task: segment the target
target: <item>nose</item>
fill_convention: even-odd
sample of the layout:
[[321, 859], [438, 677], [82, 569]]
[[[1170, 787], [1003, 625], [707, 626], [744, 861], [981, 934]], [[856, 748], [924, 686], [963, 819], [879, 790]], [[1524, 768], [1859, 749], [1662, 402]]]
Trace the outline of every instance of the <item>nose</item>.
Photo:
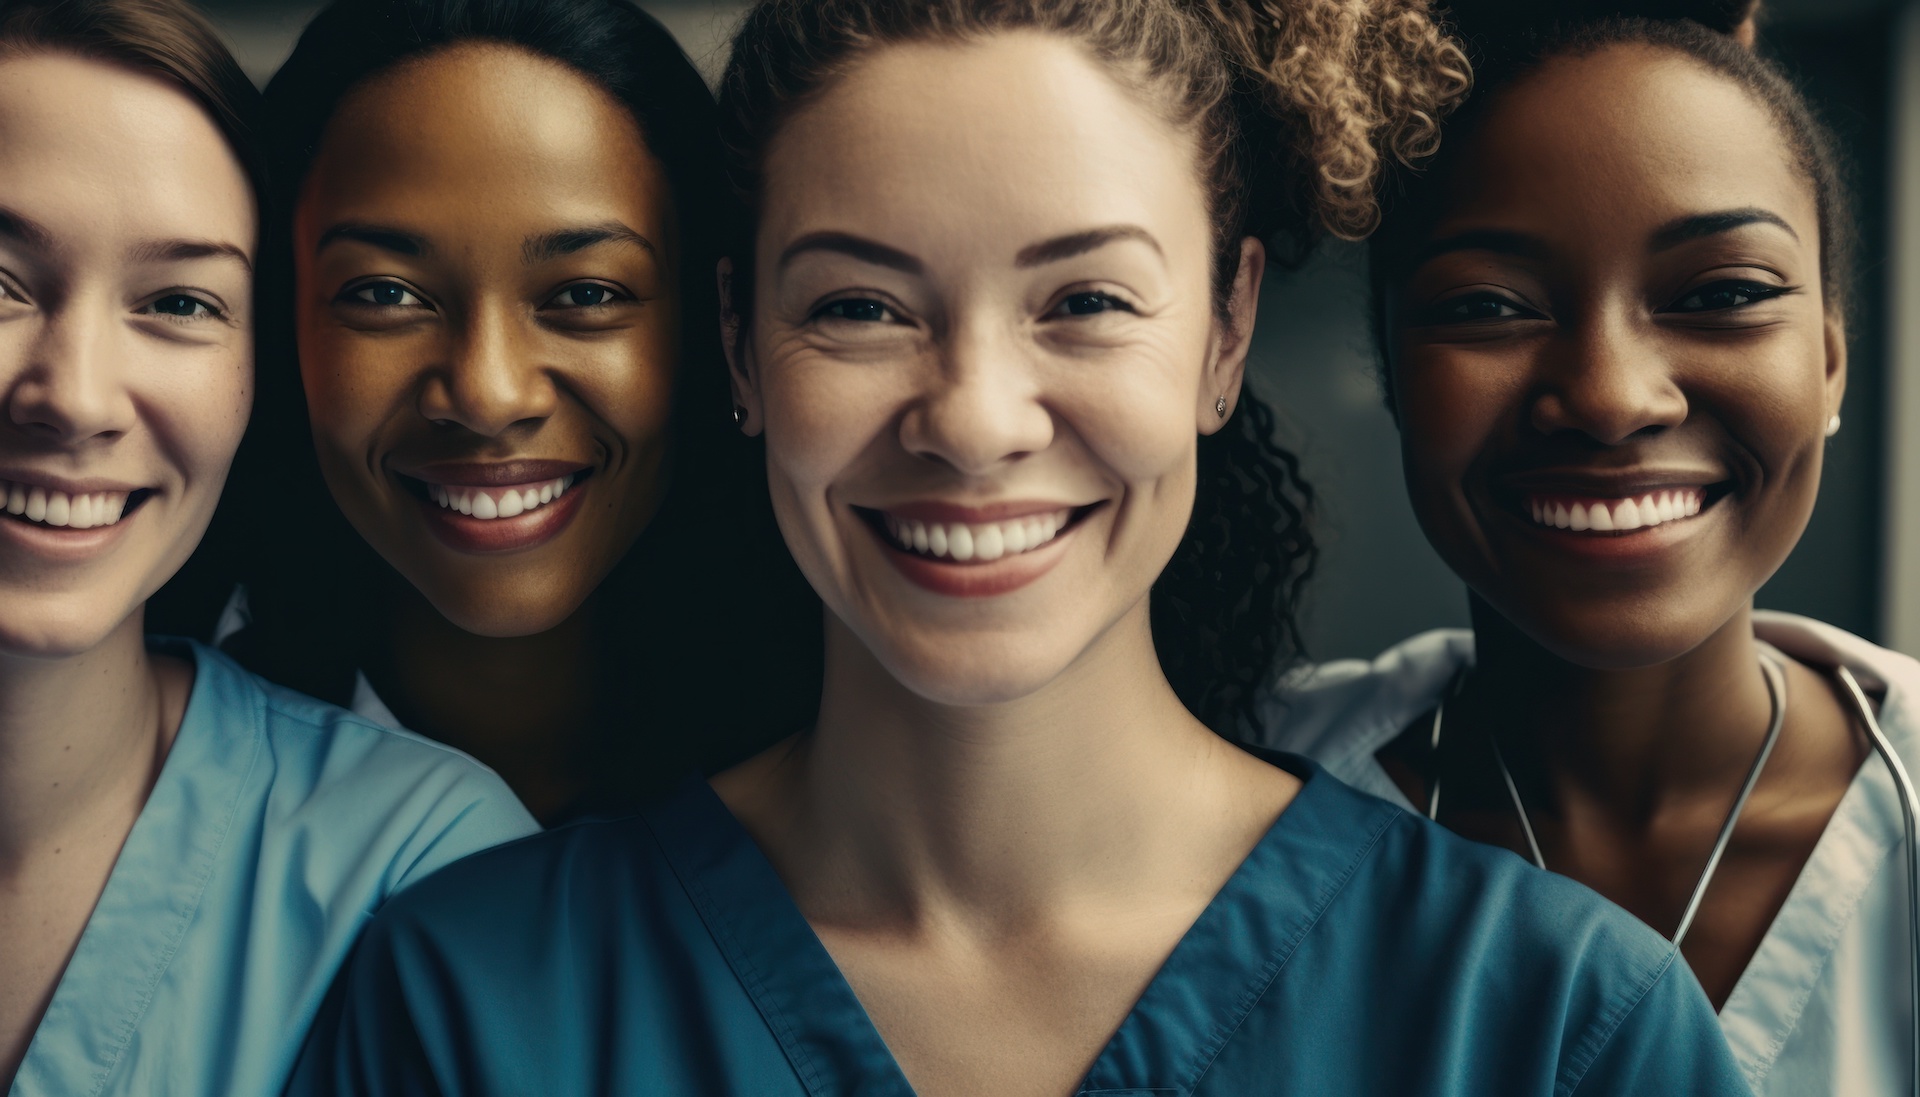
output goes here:
[[113, 339], [119, 327], [110, 315], [99, 315], [76, 305], [50, 314], [44, 324], [26, 342], [16, 371], [6, 382], [4, 397], [10, 422], [25, 433], [64, 443], [116, 438], [131, 429], [136, 415], [134, 401], [126, 388]]
[[1044, 403], [1040, 378], [1013, 336], [978, 327], [952, 329], [930, 385], [901, 420], [901, 440], [906, 451], [969, 476], [988, 474], [1000, 466], [1044, 449], [1053, 442], [1054, 418]]
[[505, 307], [486, 307], [474, 310], [456, 332], [452, 350], [444, 367], [431, 373], [419, 397], [419, 413], [435, 423], [456, 424], [484, 437], [496, 437], [518, 424], [542, 421], [555, 412], [559, 396], [547, 369], [538, 362], [535, 347], [522, 322]]
[[1688, 415], [1688, 402], [1669, 357], [1657, 339], [1639, 334], [1630, 318], [1605, 317], [1571, 327], [1544, 350], [1551, 360], [1531, 406], [1531, 424], [1544, 435], [1576, 430], [1607, 446], [1620, 443], [1640, 433], [1680, 425]]

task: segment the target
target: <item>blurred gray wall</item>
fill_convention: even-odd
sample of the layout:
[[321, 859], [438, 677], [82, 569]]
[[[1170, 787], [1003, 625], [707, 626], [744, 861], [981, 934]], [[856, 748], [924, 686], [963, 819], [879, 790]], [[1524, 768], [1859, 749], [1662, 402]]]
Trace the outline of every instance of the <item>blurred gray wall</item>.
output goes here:
[[[1843, 430], [1831, 446], [1820, 504], [1800, 548], [1758, 598], [1763, 606], [1806, 613], [1920, 654], [1920, 467], [1907, 477], [1889, 475], [1889, 462], [1920, 466], [1920, 381], [1893, 392], [1887, 382], [1888, 345], [1910, 347], [1905, 360], [1920, 363], [1920, 269], [1890, 289], [1889, 223], [1897, 213], [1912, 244], [1899, 258], [1920, 261], [1920, 79], [1912, 76], [1920, 54], [1920, 0], [1769, 0], [1764, 43], [1797, 74], [1837, 132], [1852, 163], [1863, 248]], [[1324, 551], [1305, 611], [1310, 653], [1317, 658], [1368, 656], [1417, 630], [1466, 623], [1464, 590], [1433, 554], [1414, 521], [1402, 487], [1396, 431], [1381, 406], [1365, 319], [1366, 295], [1362, 249], [1334, 244], [1300, 271], [1268, 279], [1252, 361], [1253, 384], [1279, 408], [1282, 441], [1298, 452], [1320, 501], [1316, 531]], [[309, 0], [204, 0], [253, 78], [264, 84], [319, 4]], [[748, 5], [744, 0], [641, 0], [682, 42], [711, 83], [723, 64], [730, 30]], [[1895, 111], [1896, 73], [1906, 73], [1907, 110]], [[1906, 308], [1890, 309], [1890, 295], [1897, 292]], [[1890, 450], [1888, 436], [1910, 450]]]

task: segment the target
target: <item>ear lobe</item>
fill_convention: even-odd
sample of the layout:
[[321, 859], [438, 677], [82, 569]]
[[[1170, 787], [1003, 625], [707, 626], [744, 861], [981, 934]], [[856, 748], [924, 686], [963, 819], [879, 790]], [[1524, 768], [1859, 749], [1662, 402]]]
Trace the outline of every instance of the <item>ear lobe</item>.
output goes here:
[[717, 264], [716, 275], [720, 306], [719, 315], [720, 336], [727, 365], [735, 412], [736, 425], [750, 437], [761, 432], [763, 420], [751, 360], [749, 329], [745, 318], [735, 309], [734, 268], [731, 258], [721, 258]]
[[1239, 261], [1222, 318], [1217, 320], [1201, 389], [1197, 420], [1199, 432], [1204, 435], [1215, 433], [1233, 413], [1244, 379], [1245, 366], [1257, 317], [1258, 302], [1266, 261], [1266, 250], [1258, 238], [1248, 237], [1241, 240]]

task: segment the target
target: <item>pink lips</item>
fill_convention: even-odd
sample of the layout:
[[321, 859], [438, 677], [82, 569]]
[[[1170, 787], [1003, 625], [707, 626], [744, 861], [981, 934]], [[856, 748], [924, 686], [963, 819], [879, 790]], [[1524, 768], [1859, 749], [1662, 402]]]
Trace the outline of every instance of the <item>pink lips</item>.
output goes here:
[[1075, 505], [1051, 501], [1012, 501], [981, 506], [969, 506], [921, 500], [870, 512], [869, 524], [894, 567], [912, 583], [936, 594], [965, 598], [990, 597], [1020, 589], [1047, 574], [1065, 555], [1058, 542], [1071, 535]]

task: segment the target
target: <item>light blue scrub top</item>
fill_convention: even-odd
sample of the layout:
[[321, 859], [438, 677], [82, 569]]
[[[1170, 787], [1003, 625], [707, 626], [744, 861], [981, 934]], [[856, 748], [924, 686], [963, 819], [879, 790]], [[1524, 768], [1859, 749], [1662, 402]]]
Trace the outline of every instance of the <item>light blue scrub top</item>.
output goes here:
[[[1306, 784], [1180, 942], [1075, 1091], [1090, 1097], [1506, 1097], [1749, 1096], [1704, 995], [1670, 943], [1587, 889], [1346, 787], [1310, 762], [1274, 755]], [[472, 1097], [911, 1097], [912, 1090], [860, 1002], [752, 839], [702, 780], [636, 818], [575, 824], [474, 856], [421, 884], [380, 913], [317, 1027], [289, 1092], [296, 1097], [403, 1094]]]
[[373, 911], [397, 890], [459, 857], [534, 832], [538, 827], [499, 778], [463, 754], [409, 733], [374, 726], [344, 711], [260, 680], [214, 650], [180, 641], [151, 640], [152, 649], [192, 660], [197, 671], [182, 725], [151, 794], [128, 837], [10, 1089], [11, 1097], [198, 1097], [204, 1095], [262, 1096], [279, 1093], [328, 986]]

